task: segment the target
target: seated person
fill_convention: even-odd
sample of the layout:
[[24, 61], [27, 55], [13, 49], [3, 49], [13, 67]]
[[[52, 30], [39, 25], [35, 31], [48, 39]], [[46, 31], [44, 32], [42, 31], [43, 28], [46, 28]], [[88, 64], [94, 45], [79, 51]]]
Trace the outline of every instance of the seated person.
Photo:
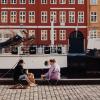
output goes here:
[[25, 79], [27, 82], [29, 86], [35, 86], [34, 82], [30, 82], [32, 81], [28, 78], [28, 75], [25, 71], [23, 67], [24, 61], [23, 60], [19, 60], [18, 64], [17, 65], [14, 70], [14, 80], [16, 81], [20, 81]]
[[35, 84], [36, 82], [35, 81], [34, 74], [32, 73], [28, 73], [28, 75], [27, 75], [30, 81]]
[[45, 79], [54, 80], [59, 80], [60, 78], [60, 66], [56, 63], [55, 59], [50, 59], [49, 61], [50, 65], [47, 65], [50, 67], [48, 72], [46, 74], [42, 75], [41, 76], [42, 79], [47, 78]]

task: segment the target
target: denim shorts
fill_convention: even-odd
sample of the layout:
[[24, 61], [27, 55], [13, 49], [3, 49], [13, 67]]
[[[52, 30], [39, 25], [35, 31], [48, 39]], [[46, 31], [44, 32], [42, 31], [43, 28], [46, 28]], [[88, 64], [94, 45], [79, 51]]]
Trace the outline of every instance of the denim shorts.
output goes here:
[[27, 76], [25, 73], [24, 75], [20, 75], [19, 78], [19, 80], [25, 80]]

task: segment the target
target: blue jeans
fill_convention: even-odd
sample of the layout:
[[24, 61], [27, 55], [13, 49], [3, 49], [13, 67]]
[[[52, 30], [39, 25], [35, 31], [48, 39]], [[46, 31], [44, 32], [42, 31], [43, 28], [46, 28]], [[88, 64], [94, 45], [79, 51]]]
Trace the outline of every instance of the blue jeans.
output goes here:
[[26, 80], [27, 79], [27, 75], [25, 73], [24, 75], [20, 75], [19, 78], [19, 80]]

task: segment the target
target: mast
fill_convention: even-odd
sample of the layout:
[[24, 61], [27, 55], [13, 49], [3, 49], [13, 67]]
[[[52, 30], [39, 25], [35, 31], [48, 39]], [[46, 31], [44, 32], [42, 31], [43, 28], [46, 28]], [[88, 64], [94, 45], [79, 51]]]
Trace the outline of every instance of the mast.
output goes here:
[[78, 19], [77, 21], [77, 26], [75, 28], [76, 33], [76, 37], [77, 39], [78, 31]]
[[50, 35], [51, 45], [52, 49], [54, 46], [54, 21], [51, 21], [51, 31]]

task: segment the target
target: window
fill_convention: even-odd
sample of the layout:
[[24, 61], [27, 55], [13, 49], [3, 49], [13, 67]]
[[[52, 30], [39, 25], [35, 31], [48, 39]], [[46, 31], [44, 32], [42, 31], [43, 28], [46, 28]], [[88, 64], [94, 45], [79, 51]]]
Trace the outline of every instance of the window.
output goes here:
[[16, 4], [18, 2], [15, 0], [10, 0], [11, 5], [12, 4]]
[[59, 19], [60, 23], [66, 23], [66, 12], [64, 11], [60, 11], [59, 14]]
[[30, 11], [29, 14], [29, 23], [35, 23], [35, 12], [34, 11]]
[[84, 12], [83, 11], [79, 11], [78, 14], [78, 23], [84, 23]]
[[97, 36], [97, 30], [91, 30], [90, 33], [90, 38], [96, 38]]
[[97, 0], [90, 0], [90, 4], [95, 5], [97, 4]]
[[47, 40], [47, 30], [41, 30], [41, 40]]
[[66, 40], [66, 30], [60, 30], [59, 33], [59, 40]]
[[57, 21], [57, 15], [56, 11], [51, 11], [50, 14], [50, 23], [52, 20], [55, 24]]
[[26, 21], [26, 12], [24, 11], [20, 11], [19, 18], [19, 22], [21, 23], [25, 23]]
[[8, 1], [6, 0], [1, 0], [2, 5], [3, 4], [7, 4]]
[[29, 4], [35, 4], [35, 0], [29, 0]]
[[16, 15], [17, 17], [17, 12], [15, 11], [11, 11], [10, 14], [10, 22], [12, 23], [16, 23], [17, 22], [17, 18]]
[[62, 4], [66, 4], [66, 0], [59, 0], [59, 3]]
[[47, 4], [47, 0], [41, 0], [41, 4]]
[[91, 12], [90, 16], [91, 20], [90, 18], [91, 22], [95, 23], [96, 21], [97, 23], [97, 13], [95, 12]]
[[69, 11], [69, 23], [75, 23], [75, 12], [73, 11]]
[[84, 4], [84, 0], [78, 0], [78, 4]]
[[42, 11], [41, 14], [41, 23], [47, 23], [47, 11]]
[[20, 4], [26, 4], [26, 0], [20, 0]]
[[75, 4], [75, 0], [69, 0], [69, 4]]
[[49, 3], [53, 4], [57, 4], [57, 0], [51, 0], [51, 2]]
[[57, 30], [54, 30], [54, 40], [57, 40]]
[[7, 11], [2, 11], [1, 14], [1, 23], [7, 23], [8, 21], [8, 17], [7, 13], [8, 15]]
[[[56, 39], [57, 41], [57, 30], [54, 30], [54, 37], [53, 35], [55, 41]], [[51, 31], [50, 29], [50, 34], [52, 34]]]
[[31, 36], [35, 36], [35, 30], [29, 30], [29, 38]]

